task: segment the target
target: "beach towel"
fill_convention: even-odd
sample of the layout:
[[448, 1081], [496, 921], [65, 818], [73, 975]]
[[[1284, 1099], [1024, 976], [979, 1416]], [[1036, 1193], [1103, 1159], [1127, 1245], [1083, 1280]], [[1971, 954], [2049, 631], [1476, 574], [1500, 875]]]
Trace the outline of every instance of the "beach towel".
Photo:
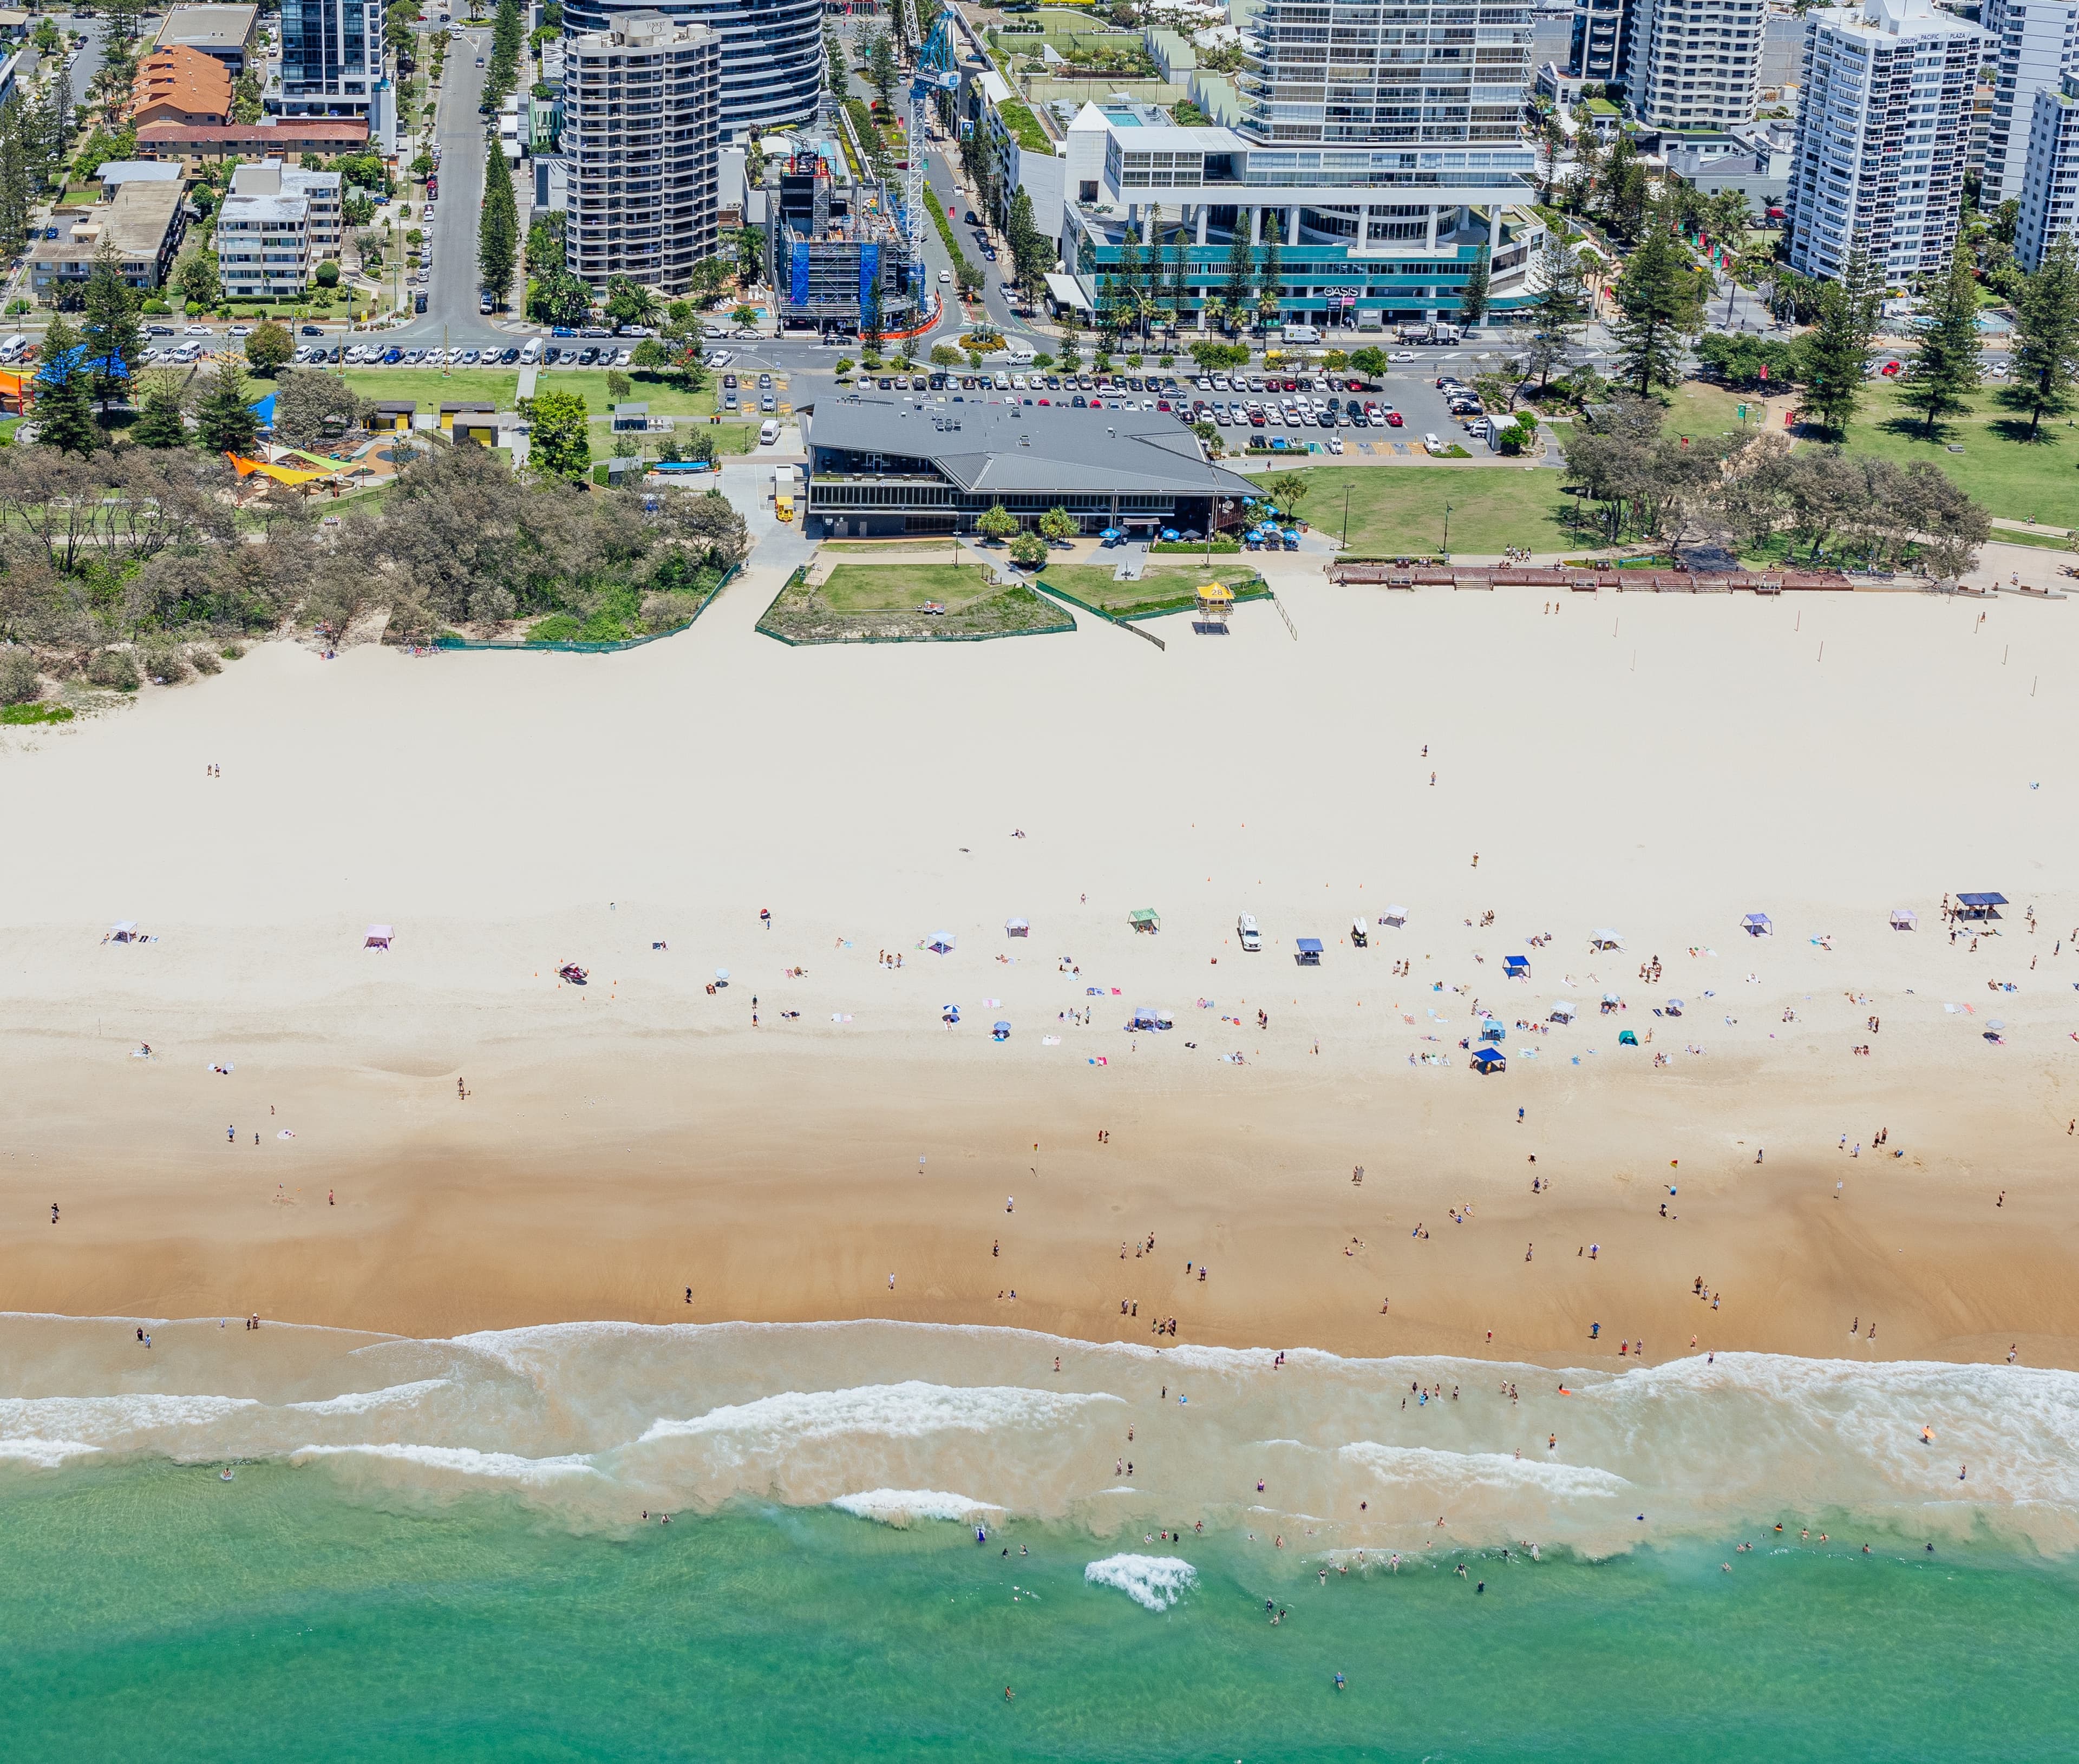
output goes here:
[[292, 1130], [282, 1129], [277, 1135], [278, 1139], [286, 1140], [293, 1139], [297, 1136]]
[[1048, 1046], [1055, 1046], [1060, 1044], [1061, 1038], [1058, 1036], [1044, 1036], [1043, 1039], [1043, 1045]]
[[1108, 1064], [1108, 1056], [1100, 1056], [1090, 1057], [1086, 1063], [1094, 1066], [1104, 1066]]

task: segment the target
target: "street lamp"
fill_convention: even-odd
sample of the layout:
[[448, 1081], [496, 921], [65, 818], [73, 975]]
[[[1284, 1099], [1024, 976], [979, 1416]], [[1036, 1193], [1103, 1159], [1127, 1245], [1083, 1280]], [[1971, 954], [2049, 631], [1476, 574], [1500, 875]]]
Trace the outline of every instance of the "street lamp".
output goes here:
[[1447, 502], [1444, 504], [1443, 542], [1443, 560], [1448, 562], [1449, 553], [1449, 523], [1453, 505]]
[[1353, 487], [1353, 481], [1345, 483], [1345, 504], [1342, 526], [1341, 544], [1342, 549], [1346, 549], [1348, 541], [1348, 524], [1351, 491]]

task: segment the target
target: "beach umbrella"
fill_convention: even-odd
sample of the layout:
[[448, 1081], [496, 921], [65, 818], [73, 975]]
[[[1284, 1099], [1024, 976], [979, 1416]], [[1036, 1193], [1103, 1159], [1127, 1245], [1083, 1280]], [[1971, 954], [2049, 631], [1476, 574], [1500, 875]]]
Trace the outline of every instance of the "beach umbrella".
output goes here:
[[730, 978], [730, 971], [724, 967], [715, 971], [715, 977], [717, 981], [726, 983]]
[[1997, 1032], [2004, 1030], [2006, 1025], [2002, 1020], [1994, 1019], [1988, 1021], [1987, 1029]]

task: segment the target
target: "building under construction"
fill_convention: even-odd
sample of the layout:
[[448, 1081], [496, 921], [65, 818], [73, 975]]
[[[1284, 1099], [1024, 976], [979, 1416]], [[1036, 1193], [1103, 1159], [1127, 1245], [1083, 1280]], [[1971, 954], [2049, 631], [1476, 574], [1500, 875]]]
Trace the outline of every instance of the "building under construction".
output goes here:
[[783, 329], [814, 328], [825, 334], [903, 332], [915, 328], [927, 297], [921, 269], [912, 265], [891, 191], [874, 180], [854, 183], [847, 173], [835, 144], [804, 144], [803, 150], [780, 162], [777, 190], [768, 192], [770, 222], [766, 230], [767, 270]]

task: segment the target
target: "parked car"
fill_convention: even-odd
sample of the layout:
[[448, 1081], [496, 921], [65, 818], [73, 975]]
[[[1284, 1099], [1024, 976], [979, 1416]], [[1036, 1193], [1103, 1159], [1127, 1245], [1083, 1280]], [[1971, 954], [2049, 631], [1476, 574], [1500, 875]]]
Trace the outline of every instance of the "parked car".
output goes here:
[[324, 334], [321, 328], [316, 325], [307, 324], [301, 328], [300, 334], [306, 336], [320, 336]]

